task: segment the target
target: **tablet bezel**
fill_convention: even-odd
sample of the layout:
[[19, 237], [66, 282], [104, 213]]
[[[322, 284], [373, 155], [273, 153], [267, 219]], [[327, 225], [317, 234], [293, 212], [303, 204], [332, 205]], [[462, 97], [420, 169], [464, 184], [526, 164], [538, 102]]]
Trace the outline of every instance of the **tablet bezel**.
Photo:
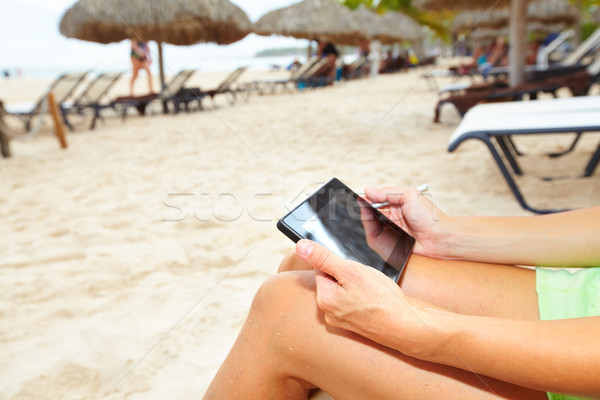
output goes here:
[[[405, 256], [401, 266], [390, 266], [398, 272], [394, 276], [386, 275], [398, 283], [415, 244], [415, 239], [378, 210], [374, 208], [365, 200], [336, 178], [332, 178], [331, 180], [322, 186], [278, 221], [277, 225], [278, 229], [295, 242], [309, 237], [312, 233], [305, 230], [302, 225], [329, 204], [332, 199], [332, 194], [342, 191], [345, 195], [349, 196], [355, 201], [368, 207], [370, 212], [382, 223], [396, 233], [404, 240], [408, 240], [410, 244], [409, 249]], [[317, 206], [310, 205], [306, 208], [306, 203], [313, 204]], [[387, 266], [387, 260], [384, 260]]]

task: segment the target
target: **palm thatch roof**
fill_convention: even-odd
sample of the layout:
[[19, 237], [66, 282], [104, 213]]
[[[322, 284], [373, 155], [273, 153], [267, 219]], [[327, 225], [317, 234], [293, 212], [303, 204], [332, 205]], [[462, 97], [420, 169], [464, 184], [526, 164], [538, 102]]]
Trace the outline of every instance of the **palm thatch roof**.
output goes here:
[[[493, 9], [498, 9], [502, 7], [510, 7], [514, 12], [510, 16], [509, 20], [510, 30], [510, 40], [512, 44], [510, 48], [510, 83], [512, 87], [523, 82], [525, 78], [524, 72], [526, 39], [524, 34], [526, 29], [526, 20], [525, 7], [529, 4], [530, 0], [496, 0], [492, 1], [474, 0], [453, 0], [452, 2], [436, 0], [413, 0], [413, 5], [418, 8], [425, 10], [438, 10]], [[538, 0], [541, 1], [549, 1], [547, 0]]]
[[527, 16], [529, 21], [537, 21], [547, 23], [561, 23], [569, 25], [572, 25], [576, 23], [580, 20], [580, 14], [576, 6], [569, 2], [564, 0], [537, 0], [529, 3], [527, 10]]
[[[468, 37], [468, 41], [473, 44], [478, 45], [493, 42], [499, 37], [508, 37], [509, 32], [507, 27], [501, 27], [497, 28], [478, 28], [473, 30]], [[535, 34], [546, 35], [555, 32], [563, 31], [566, 27], [563, 23], [555, 23], [551, 24], [533, 21], [533, 22], [528, 24], [527, 29], [527, 34]]]
[[364, 27], [369, 39], [389, 40], [390, 32], [391, 27], [386, 25], [379, 14], [367, 8], [363, 5], [352, 12], [355, 18], [359, 20]]
[[129, 38], [158, 41], [178, 45], [189, 45], [202, 42], [213, 42], [221, 44], [228, 44], [244, 38], [251, 31], [251, 23], [244, 11], [234, 4], [226, 0], [86, 0], [80, 0], [67, 10], [60, 23], [60, 32], [65, 36], [94, 42], [105, 43], [117, 42]]
[[509, 11], [506, 7], [502, 9], [497, 9], [486, 11], [464, 11], [457, 14], [453, 19], [450, 28], [451, 32], [457, 33], [475, 28], [499, 28], [507, 25], [509, 17]]
[[[564, 0], [536, 0], [528, 4], [527, 11], [527, 18], [530, 24], [534, 22], [546, 23], [555, 28], [559, 25], [563, 29], [568, 26], [574, 25], [579, 19], [579, 13], [576, 7], [570, 3]], [[451, 27], [451, 32], [458, 33], [475, 28], [499, 28], [508, 26], [510, 13], [508, 8], [495, 8], [490, 10], [485, 10], [464, 11], [457, 14], [453, 20]]]
[[420, 25], [411, 18], [406, 15], [399, 12], [388, 12], [384, 14], [380, 14], [361, 6], [352, 12], [365, 28], [366, 34], [365, 39], [377, 39], [383, 44], [392, 44], [404, 41], [413, 41], [425, 37]]
[[401, 31], [400, 35], [407, 41], [413, 41], [423, 39], [425, 35], [423, 31], [422, 26], [414, 20], [408, 16], [400, 12], [388, 11], [382, 17], [385, 24]]
[[488, 9], [491, 7], [496, 8], [509, 7], [512, 0], [497, 0], [493, 1], [475, 0], [455, 0], [451, 1], [429, 0], [413, 0], [413, 4], [416, 8], [427, 11], [455, 10], [476, 9]]
[[316, 39], [329, 40], [338, 44], [353, 44], [367, 35], [366, 29], [348, 8], [334, 0], [305, 0], [293, 5], [269, 12], [260, 18], [254, 25], [254, 32], [260, 35], [275, 35], [289, 36], [301, 39]]

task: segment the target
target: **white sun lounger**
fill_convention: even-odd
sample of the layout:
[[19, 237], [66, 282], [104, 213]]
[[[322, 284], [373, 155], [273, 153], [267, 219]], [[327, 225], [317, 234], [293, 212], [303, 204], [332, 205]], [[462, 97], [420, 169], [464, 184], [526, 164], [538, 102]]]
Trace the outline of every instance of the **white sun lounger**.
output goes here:
[[[512, 175], [523, 175], [515, 156], [519, 155], [511, 140], [511, 136], [520, 135], [547, 134], [577, 134], [576, 139], [568, 150], [551, 156], [561, 155], [573, 150], [578, 139], [583, 133], [594, 132], [600, 132], [600, 96], [588, 96], [586, 97], [568, 98], [511, 103], [485, 104], [475, 106], [466, 114], [461, 124], [457, 127], [448, 144], [448, 151], [453, 152], [460, 144], [469, 139], [478, 139], [486, 144], [493, 158], [520, 205], [525, 209], [537, 213], [551, 213], [559, 210], [539, 210], [528, 205]], [[600, 143], [588, 163], [582, 176], [587, 177], [592, 175], [600, 159]]]

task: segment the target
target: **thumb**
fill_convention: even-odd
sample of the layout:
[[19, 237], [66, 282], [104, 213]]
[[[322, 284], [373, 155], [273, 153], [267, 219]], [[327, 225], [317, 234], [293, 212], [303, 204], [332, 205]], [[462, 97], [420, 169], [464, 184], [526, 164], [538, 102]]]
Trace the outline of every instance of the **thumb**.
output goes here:
[[339, 257], [323, 246], [310, 240], [302, 239], [296, 243], [296, 251], [299, 256], [314, 268], [334, 278], [339, 283], [343, 285], [343, 272], [347, 266], [348, 261]]

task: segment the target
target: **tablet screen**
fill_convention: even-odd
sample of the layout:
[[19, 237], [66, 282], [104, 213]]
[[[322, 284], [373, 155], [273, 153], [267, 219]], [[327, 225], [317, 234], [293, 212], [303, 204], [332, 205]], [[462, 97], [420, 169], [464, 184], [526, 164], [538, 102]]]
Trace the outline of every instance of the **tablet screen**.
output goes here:
[[[336, 179], [333, 179], [284, 217], [278, 225], [280, 229], [295, 241], [304, 238], [312, 240], [323, 245], [342, 258], [356, 261], [379, 270], [395, 281], [399, 279], [414, 244], [414, 239], [381, 213]], [[385, 240], [379, 240], [371, 246], [367, 239], [367, 233], [375, 227], [385, 234]]]

